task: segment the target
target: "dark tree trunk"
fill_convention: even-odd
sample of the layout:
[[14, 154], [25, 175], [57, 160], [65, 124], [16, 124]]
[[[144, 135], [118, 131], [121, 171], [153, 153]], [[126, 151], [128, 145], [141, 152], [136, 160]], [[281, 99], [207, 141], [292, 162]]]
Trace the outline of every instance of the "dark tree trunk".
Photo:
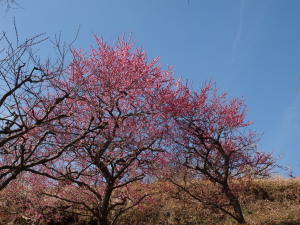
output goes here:
[[114, 180], [108, 180], [107, 184], [105, 191], [103, 195], [103, 198], [101, 202], [100, 209], [100, 215], [98, 218], [98, 225], [110, 225], [110, 223], [108, 219], [109, 213], [109, 204], [112, 193], [113, 192]]
[[232, 205], [234, 212], [234, 216], [233, 218], [240, 224], [246, 224], [245, 218], [244, 218], [240, 203], [236, 195], [232, 193], [228, 185], [224, 185], [223, 187], [226, 195], [229, 200], [231, 205]]
[[109, 225], [109, 221], [108, 220], [107, 215], [105, 216], [101, 216], [98, 220], [98, 221], [97, 225]]
[[232, 205], [233, 205], [234, 210], [237, 222], [241, 224], [245, 224], [246, 222], [244, 218], [240, 204], [238, 199], [236, 198], [232, 200], [230, 200]]

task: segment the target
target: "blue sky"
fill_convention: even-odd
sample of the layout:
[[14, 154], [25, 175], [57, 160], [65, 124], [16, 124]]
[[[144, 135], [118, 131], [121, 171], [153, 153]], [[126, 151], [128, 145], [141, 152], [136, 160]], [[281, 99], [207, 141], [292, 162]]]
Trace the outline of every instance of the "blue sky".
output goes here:
[[[0, 28], [10, 34], [13, 30], [13, 18], [15, 17], [20, 36], [24, 38], [45, 32], [52, 37], [62, 31], [62, 41], [71, 42], [75, 36], [80, 24], [80, 32], [74, 46], [88, 50], [89, 46], [94, 43], [93, 35], [102, 36], [108, 41], [114, 41], [119, 35], [132, 33], [132, 37], [136, 40], [136, 45], [146, 49], [150, 58], [160, 56], [162, 65], [173, 65], [177, 77], [190, 80], [195, 88], [200, 87], [202, 83], [210, 79], [216, 81], [218, 86], [229, 93], [232, 97], [243, 96], [250, 110], [248, 118], [255, 121], [251, 128], [262, 134], [260, 145], [261, 149], [267, 151], [273, 151], [276, 157], [281, 157], [280, 164], [291, 167], [296, 175], [300, 175], [300, 40], [300, 0], [226, 0], [147, 0], [19, 0], [22, 9], [13, 9], [5, 13], [3, 7], [0, 11]], [[49, 45], [44, 44], [40, 52], [50, 52]]]

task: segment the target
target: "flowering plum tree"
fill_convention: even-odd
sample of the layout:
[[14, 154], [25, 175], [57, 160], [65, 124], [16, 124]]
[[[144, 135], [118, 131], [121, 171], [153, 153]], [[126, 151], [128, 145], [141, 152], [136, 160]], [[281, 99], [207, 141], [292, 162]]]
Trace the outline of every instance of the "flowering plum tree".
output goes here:
[[3, 189], [0, 193], [0, 198], [1, 202], [0, 207], [0, 215], [1, 223], [6, 223], [10, 222], [15, 221], [15, 224], [21, 224], [17, 221], [25, 220], [29, 224], [39, 224], [44, 222], [48, 222], [52, 220], [61, 221], [62, 217], [57, 211], [58, 208], [63, 208], [64, 206], [62, 202], [58, 199], [54, 199], [50, 197], [43, 194], [43, 190], [50, 187], [46, 177], [41, 176], [31, 173], [23, 172], [15, 179], [10, 183], [8, 188]]
[[[28, 47], [36, 43], [34, 37], [15, 49], [11, 48], [0, 62], [1, 68], [0, 80], [2, 84], [0, 92], [0, 191], [19, 176], [23, 171], [32, 172], [23, 174], [28, 189], [15, 180], [13, 188], [26, 188], [26, 201], [20, 205], [23, 215], [35, 221], [49, 217], [57, 210], [92, 218], [100, 225], [114, 225], [121, 214], [140, 203], [148, 194], [138, 191], [138, 186], [149, 181], [150, 175], [169, 176], [170, 181], [193, 198], [211, 207], [216, 208], [231, 216], [239, 223], [245, 223], [238, 196], [239, 192], [255, 177], [267, 176], [274, 163], [270, 155], [259, 151], [256, 145], [258, 141], [257, 134], [249, 129], [250, 123], [244, 119], [247, 111], [243, 99], [228, 100], [226, 93], [221, 93], [209, 82], [199, 92], [193, 91], [173, 78], [173, 73], [170, 69], [164, 70], [157, 64], [158, 58], [148, 61], [145, 52], [139, 49], [133, 49], [133, 44], [121, 37], [113, 46], [96, 37], [97, 48], [92, 48], [87, 56], [82, 50], [72, 50], [72, 59], [67, 69], [63, 70], [61, 64], [56, 70], [49, 64], [35, 66], [29, 71], [30, 62], [35, 62], [31, 54], [24, 64], [23, 56]], [[42, 186], [30, 183], [38, 180], [39, 175], [43, 175]], [[185, 171], [190, 179], [179, 177]], [[47, 201], [39, 201], [40, 197]], [[62, 72], [67, 76], [61, 77]]]
[[[166, 129], [164, 123], [161, 107], [174, 84], [171, 70], [163, 71], [157, 63], [158, 59], [147, 61], [145, 52], [138, 49], [132, 50], [133, 44], [125, 41], [123, 36], [113, 47], [109, 45], [100, 38], [96, 38], [97, 48], [92, 48], [88, 57], [80, 51], [73, 51], [73, 59], [68, 70], [68, 76], [65, 81], [57, 80], [57, 85], [68, 92], [73, 92], [65, 102], [65, 107], [73, 110], [72, 119], [78, 128], [87, 126], [88, 122], [93, 127], [102, 127], [98, 130], [90, 133], [76, 145], [69, 148], [58, 161], [47, 164], [47, 170], [53, 173], [48, 176], [60, 180], [64, 180], [86, 197], [79, 199], [59, 193], [55, 194], [48, 193], [48, 195], [65, 200], [67, 202], [83, 206], [100, 225], [114, 224], [119, 216], [126, 210], [138, 204], [146, 195], [134, 196], [133, 192], [127, 190], [134, 188], [134, 183], [145, 179], [147, 173], [152, 170], [152, 163], [163, 160], [161, 155], [163, 150], [161, 142]], [[58, 182], [58, 186], [62, 183]]]
[[[174, 179], [170, 179], [174, 184], [187, 193], [196, 200], [209, 206], [220, 210], [234, 218], [239, 223], [245, 223], [238, 196], [239, 192], [249, 183], [253, 177], [266, 176], [273, 165], [273, 161], [271, 155], [258, 151], [257, 146], [258, 139], [256, 133], [248, 129], [250, 123], [245, 121], [245, 115], [247, 111], [243, 99], [237, 99], [228, 100], [226, 93], [219, 93], [217, 89], [211, 83], [207, 83], [199, 92], [193, 92], [185, 87], [181, 87], [181, 93], [173, 98], [169, 105], [168, 110], [172, 117], [174, 122], [173, 131], [171, 134], [172, 144], [177, 162], [181, 171], [188, 171], [190, 180], [186, 177], [179, 182]], [[201, 182], [195, 180], [195, 178], [200, 178]]]

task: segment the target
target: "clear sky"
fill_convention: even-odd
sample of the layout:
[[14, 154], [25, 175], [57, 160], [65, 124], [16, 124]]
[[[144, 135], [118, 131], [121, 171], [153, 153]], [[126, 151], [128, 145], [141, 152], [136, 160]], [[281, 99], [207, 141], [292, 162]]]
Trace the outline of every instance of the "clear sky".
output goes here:
[[[5, 13], [3, 6], [0, 10], [0, 28], [10, 34], [13, 29], [13, 18], [15, 17], [20, 36], [24, 38], [45, 32], [52, 37], [62, 31], [62, 40], [68, 42], [72, 41], [80, 24], [80, 32], [74, 46], [88, 50], [90, 45], [94, 45], [93, 35], [102, 36], [108, 41], [114, 41], [119, 35], [132, 33], [132, 37], [136, 40], [136, 45], [146, 49], [150, 58], [160, 56], [162, 65], [173, 65], [177, 77], [191, 81], [195, 89], [209, 79], [216, 81], [218, 86], [229, 93], [232, 97], [243, 96], [250, 110], [248, 119], [256, 121], [251, 128], [262, 134], [260, 145], [261, 149], [267, 151], [273, 151], [275, 156], [282, 158], [278, 163], [291, 167], [296, 175], [300, 175], [300, 20], [300, 0], [294, 0], [183, 0], [30, 0], [18, 0], [22, 9], [13, 9]], [[47, 45], [43, 45], [45, 49], [40, 50], [48, 52]]]

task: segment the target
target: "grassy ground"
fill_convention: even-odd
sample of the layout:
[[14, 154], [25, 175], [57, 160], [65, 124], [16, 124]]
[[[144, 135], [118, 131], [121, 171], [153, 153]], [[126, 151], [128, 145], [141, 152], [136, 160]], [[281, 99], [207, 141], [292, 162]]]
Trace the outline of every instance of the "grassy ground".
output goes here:
[[[300, 178], [292, 179], [274, 178], [267, 180], [255, 180], [253, 186], [241, 194], [240, 198], [242, 205], [245, 218], [249, 225], [300, 225]], [[160, 193], [157, 191], [158, 200], [155, 205], [145, 203], [141, 205], [142, 209], [135, 209], [128, 213], [122, 218], [123, 222], [122, 224], [143, 225], [150, 224], [173, 225], [199, 225], [197, 224], [211, 225], [215, 224], [226, 225], [237, 224], [232, 219], [217, 211], [213, 212], [204, 208], [198, 204], [194, 204], [189, 201], [184, 202], [180, 201], [165, 193]], [[162, 190], [164, 189], [156, 187], [153, 189]]]
[[[151, 197], [145, 200], [138, 206], [125, 213], [119, 220], [118, 225], [208, 225], [231, 225], [237, 223], [232, 219], [217, 211], [214, 212], [187, 198], [179, 200], [174, 191], [174, 187], [167, 183], [158, 183], [150, 184], [150, 189], [152, 193]], [[252, 186], [246, 190], [240, 195], [240, 199], [242, 206], [245, 218], [249, 225], [300, 225], [300, 178], [290, 179], [276, 178], [265, 180], [255, 180]], [[15, 219], [15, 222], [6, 220], [4, 215], [0, 216], [0, 224], [21, 225], [28, 225], [23, 221]], [[64, 222], [59, 224], [77, 225], [80, 223]], [[90, 224], [88, 222], [81, 221], [80, 225]]]

